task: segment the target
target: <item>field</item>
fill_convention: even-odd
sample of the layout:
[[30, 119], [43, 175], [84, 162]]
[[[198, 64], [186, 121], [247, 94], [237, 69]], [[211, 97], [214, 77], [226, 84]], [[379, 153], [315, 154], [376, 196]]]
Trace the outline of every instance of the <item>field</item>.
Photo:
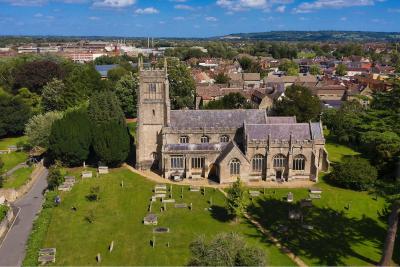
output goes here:
[[[267, 262], [271, 265], [292, 265], [293, 263], [273, 245], [263, 241], [263, 237], [252, 225], [245, 221], [238, 224], [229, 221], [224, 207], [225, 200], [223, 195], [217, 190], [206, 190], [206, 197], [199, 192], [189, 192], [187, 187], [173, 185], [173, 198], [182, 203], [193, 203], [193, 210], [174, 208], [173, 204], [168, 204], [167, 211], [160, 213], [161, 203], [156, 203], [152, 208], [152, 212], [159, 214], [158, 225], [170, 228], [170, 233], [156, 234], [156, 245], [153, 249], [149, 242], [153, 239], [152, 226], [144, 226], [142, 221], [147, 212], [154, 184], [142, 177], [124, 169], [116, 169], [110, 174], [97, 178], [82, 180], [76, 185], [71, 192], [61, 194], [62, 202], [60, 206], [52, 208], [50, 225], [46, 231], [37, 230], [38, 235], [44, 235], [42, 239], [40, 236], [31, 237], [30, 247], [25, 266], [35, 263], [38, 247], [57, 247], [57, 265], [96, 265], [95, 256], [101, 252], [103, 265], [186, 265], [189, 258], [189, 243], [200, 235], [211, 237], [220, 232], [234, 231], [240, 233], [251, 243], [263, 248], [267, 255]], [[90, 201], [86, 199], [94, 187], [99, 187], [99, 201]], [[108, 253], [108, 247], [114, 240], [114, 252]], [[180, 199], [182, 187], [185, 195]], [[122, 180], [125, 187], [120, 186]], [[76, 211], [72, 211], [72, 207], [76, 207]], [[212, 210], [207, 209], [211, 206], [212, 201]], [[46, 225], [46, 221], [41, 224]]]
[[0, 139], [0, 150], [4, 150], [8, 148], [9, 146], [13, 145], [17, 145], [19, 143], [24, 142], [28, 139], [27, 138], [26, 136], [23, 136], [19, 137], [13, 137]]
[[29, 166], [18, 169], [14, 172], [11, 176], [7, 177], [3, 185], [3, 188], [12, 188], [17, 189], [26, 183], [30, 178], [30, 176], [33, 170], [33, 167], [27, 167]]
[[0, 157], [4, 163], [4, 168], [3, 166], [2, 172], [5, 172], [9, 170], [20, 163], [21, 163], [25, 162], [28, 158], [28, 155], [24, 152], [12, 152], [12, 153], [0, 155]]

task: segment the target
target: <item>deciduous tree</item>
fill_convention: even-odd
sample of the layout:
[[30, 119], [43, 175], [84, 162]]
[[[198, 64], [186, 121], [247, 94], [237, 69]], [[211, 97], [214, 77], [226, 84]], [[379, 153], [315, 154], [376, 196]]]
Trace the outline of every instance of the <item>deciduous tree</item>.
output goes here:
[[313, 95], [309, 89], [305, 87], [296, 85], [292, 85], [286, 89], [284, 97], [280, 100], [275, 100], [273, 110], [277, 115], [286, 116], [296, 116], [298, 122], [307, 122], [311, 120], [317, 120], [322, 110], [319, 98]]
[[171, 105], [172, 109], [193, 108], [195, 103], [195, 82], [188, 69], [186, 66], [180, 63], [175, 64], [168, 66], [168, 77], [170, 85], [170, 91]]
[[236, 182], [234, 182], [228, 190], [227, 195], [227, 209], [229, 214], [233, 216], [237, 219], [241, 216], [242, 216], [246, 209], [247, 204], [246, 201], [244, 193], [245, 193], [245, 189], [239, 177]]
[[120, 103], [122, 109], [126, 117], [132, 118], [136, 117], [137, 109], [137, 99], [136, 90], [138, 90], [138, 79], [136, 74], [129, 74], [122, 77], [116, 84], [115, 88], [115, 92], [117, 96]]
[[211, 241], [207, 242], [203, 235], [190, 244], [190, 249], [192, 256], [188, 265], [191, 266], [266, 266], [266, 256], [263, 250], [253, 246], [249, 246], [241, 236], [235, 233], [222, 233], [215, 236]]
[[37, 146], [45, 148], [49, 148], [49, 138], [51, 131], [53, 123], [58, 120], [62, 118], [62, 112], [56, 112], [52, 111], [47, 113], [33, 116], [27, 123], [25, 129], [25, 134], [28, 138], [28, 142], [29, 142], [31, 146]]

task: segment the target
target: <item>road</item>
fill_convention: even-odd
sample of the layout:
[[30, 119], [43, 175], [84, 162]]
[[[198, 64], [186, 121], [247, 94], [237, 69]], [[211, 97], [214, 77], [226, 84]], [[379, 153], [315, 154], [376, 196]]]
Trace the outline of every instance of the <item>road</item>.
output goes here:
[[0, 266], [21, 266], [25, 255], [25, 249], [27, 240], [31, 231], [33, 222], [42, 205], [44, 196], [43, 197], [43, 192], [47, 185], [47, 180], [46, 180], [48, 173], [47, 169], [43, 169], [39, 174], [37, 180], [28, 193], [14, 203], [14, 207], [21, 209], [12, 227], [7, 234], [6, 237], [0, 247]]

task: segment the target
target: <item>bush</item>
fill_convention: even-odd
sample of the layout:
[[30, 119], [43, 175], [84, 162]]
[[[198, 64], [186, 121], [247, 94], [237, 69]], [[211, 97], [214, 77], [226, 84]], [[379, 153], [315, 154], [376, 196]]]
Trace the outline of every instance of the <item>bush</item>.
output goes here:
[[61, 173], [60, 168], [56, 165], [54, 165], [49, 168], [49, 173], [47, 179], [48, 183], [48, 187], [50, 190], [54, 190], [55, 189], [64, 182], [64, 178], [62, 174]]
[[370, 164], [368, 160], [361, 158], [355, 157], [344, 158], [344, 162], [338, 164], [333, 166], [333, 170], [328, 176], [328, 181], [329, 181], [336, 185], [344, 188], [362, 191], [371, 188], [374, 184], [378, 176], [376, 168]]
[[190, 244], [190, 250], [192, 254], [192, 258], [190, 259], [189, 266], [266, 266], [264, 251], [258, 248], [249, 246], [241, 236], [235, 233], [220, 233], [208, 243], [202, 236]]

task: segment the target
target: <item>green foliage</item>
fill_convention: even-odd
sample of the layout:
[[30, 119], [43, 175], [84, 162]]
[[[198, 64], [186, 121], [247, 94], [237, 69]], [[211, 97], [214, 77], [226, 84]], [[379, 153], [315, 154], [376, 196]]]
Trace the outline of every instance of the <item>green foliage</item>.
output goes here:
[[337, 68], [336, 66], [336, 72], [335, 70], [336, 75], [341, 76], [345, 76], [347, 73], [347, 67], [343, 64], [338, 64]]
[[120, 124], [115, 121], [110, 121], [93, 127], [93, 148], [99, 160], [106, 165], [114, 167], [119, 165], [124, 162], [127, 158], [130, 150], [130, 140], [128, 130], [126, 126]]
[[31, 146], [37, 146], [45, 148], [49, 148], [49, 138], [51, 131], [53, 123], [58, 120], [62, 118], [62, 113], [58, 112], [51, 111], [44, 114], [37, 115], [32, 117], [27, 123], [25, 129], [25, 134], [28, 138], [28, 142], [29, 142]]
[[77, 166], [82, 164], [88, 157], [92, 138], [90, 121], [85, 110], [75, 110], [65, 114], [63, 118], [54, 122], [51, 131], [49, 139], [49, 148], [52, 156], [57, 159], [70, 166]]
[[60, 167], [56, 164], [54, 165], [52, 165], [49, 169], [49, 173], [47, 178], [49, 191], [50, 190], [56, 190], [60, 184], [61, 185], [64, 181], [64, 177], [61, 172]]
[[178, 47], [176, 47], [171, 49], [171, 48], [166, 50], [165, 52], [165, 56], [170, 57], [176, 57], [180, 59], [181, 60], [185, 61], [191, 58], [201, 58], [206, 56], [207, 54], [201, 51], [200, 49], [196, 48]]
[[104, 163], [111, 166], [118, 166], [126, 159], [130, 150], [130, 144], [129, 133], [125, 121], [124, 115], [115, 94], [110, 91], [104, 91], [91, 97], [88, 111], [91, 122], [93, 134], [93, 148], [99, 160]]
[[192, 254], [192, 258], [190, 259], [189, 266], [264, 266], [266, 265], [264, 252], [260, 249], [256, 247], [249, 246], [241, 236], [235, 233], [222, 233], [215, 236], [211, 241], [207, 242], [203, 236], [200, 237], [190, 244], [190, 250]]
[[294, 59], [292, 58], [297, 58], [297, 49], [293, 47], [286, 45], [274, 43], [270, 48], [269, 51], [273, 58], [278, 59], [285, 58]]
[[63, 111], [68, 108], [76, 106], [85, 101], [85, 97], [81, 92], [73, 91], [73, 89], [78, 89], [72, 86], [68, 87], [60, 80], [54, 79], [48, 83], [43, 87], [42, 94], [42, 105], [44, 111]]
[[282, 64], [279, 65], [279, 70], [282, 71], [286, 72], [287, 75], [292, 76], [297, 76], [299, 73], [299, 65], [293, 61], [289, 60], [285, 60]]
[[93, 94], [104, 89], [105, 85], [101, 80], [101, 75], [95, 70], [94, 66], [90, 64], [80, 65], [76, 64], [73, 68], [68, 76], [65, 81], [66, 88], [68, 88], [69, 94], [72, 94], [71, 98], [75, 100], [70, 102], [82, 102], [87, 99]]
[[170, 85], [170, 93], [171, 105], [172, 109], [193, 108], [195, 100], [195, 82], [189, 70], [184, 64], [178, 63], [179, 64], [169, 65], [168, 68], [168, 77]]
[[126, 117], [133, 118], [137, 116], [137, 98], [136, 91], [138, 90], [139, 84], [138, 78], [136, 74], [129, 74], [124, 76], [116, 83], [115, 88], [115, 92], [117, 96], [120, 103], [122, 109]]
[[309, 73], [313, 75], [319, 75], [321, 74], [321, 70], [319, 66], [314, 64], [310, 66], [310, 68]]
[[207, 109], [247, 109], [251, 108], [251, 105], [243, 95], [239, 93], [230, 93], [217, 100], [213, 100], [207, 103], [204, 108]]
[[218, 73], [215, 78], [215, 83], [218, 84], [225, 84], [229, 82], [230, 78], [228, 76], [221, 72], [222, 73]]
[[239, 177], [236, 182], [234, 182], [228, 190], [227, 195], [227, 207], [228, 213], [236, 218], [242, 216], [246, 209], [247, 204], [246, 201], [244, 193], [245, 193], [245, 189], [242, 182], [241, 181]]
[[286, 89], [284, 97], [280, 100], [275, 101], [274, 104], [273, 110], [277, 115], [284, 116], [296, 116], [298, 122], [307, 122], [311, 120], [317, 120], [322, 110], [319, 98], [313, 95], [309, 89], [305, 87], [297, 85], [292, 85]]
[[100, 191], [100, 187], [98, 186], [93, 186], [90, 188], [90, 192], [86, 197], [87, 200], [93, 202], [93, 201], [97, 201], [101, 198], [99, 197]]
[[1, 157], [0, 158], [0, 174], [2, 169], [4, 167], [4, 163]]
[[88, 114], [93, 125], [95, 126], [110, 122], [115, 122], [121, 125], [125, 125], [125, 118], [115, 93], [108, 90], [99, 92], [91, 97], [88, 109]]
[[349, 189], [358, 190], [366, 190], [373, 187], [378, 175], [375, 167], [370, 164], [368, 160], [362, 158], [356, 157], [348, 157], [344, 162], [338, 163], [333, 166], [333, 170], [328, 176], [328, 180], [338, 186]]
[[48, 60], [41, 60], [37, 61], [27, 62], [20, 65], [15, 69], [13, 74], [15, 78], [14, 85], [14, 90], [18, 90], [19, 88], [26, 87], [32, 92], [40, 94], [43, 86], [48, 82], [55, 78], [59, 79], [63, 79], [65, 74], [63, 70], [60, 65], [55, 62]]
[[119, 81], [122, 77], [129, 74], [129, 71], [128, 71], [124, 68], [120, 66], [119, 66], [112, 69], [107, 72], [107, 78], [112, 81], [115, 82]]
[[30, 107], [25, 104], [23, 100], [19, 97], [14, 97], [10, 95], [4, 93], [0, 95], [0, 137], [7, 135], [18, 135], [22, 134], [26, 123], [31, 116], [31, 111]]
[[20, 89], [19, 89], [17, 94], [16, 97], [20, 98], [23, 103], [27, 106], [31, 108], [32, 114], [39, 114], [42, 110], [41, 103], [41, 99], [39, 95], [35, 93], [30, 92], [28, 88], [22, 88]]

